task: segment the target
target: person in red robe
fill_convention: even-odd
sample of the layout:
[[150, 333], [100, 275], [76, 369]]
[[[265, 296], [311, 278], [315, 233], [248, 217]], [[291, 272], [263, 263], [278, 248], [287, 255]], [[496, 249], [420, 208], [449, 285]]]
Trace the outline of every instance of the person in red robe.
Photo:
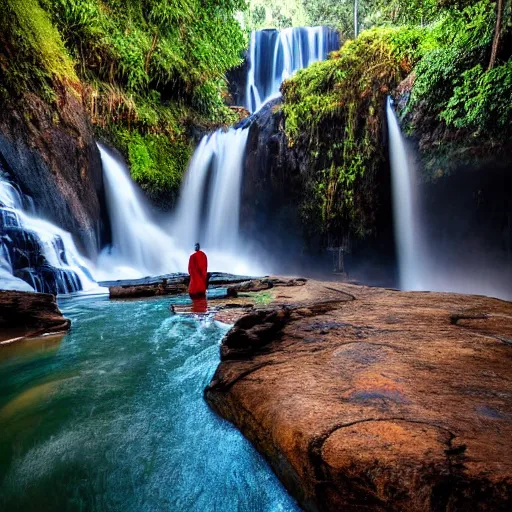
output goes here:
[[205, 297], [208, 282], [207, 265], [207, 257], [205, 253], [200, 250], [200, 243], [195, 243], [195, 252], [191, 255], [189, 260], [188, 271], [190, 275], [189, 294], [192, 299], [200, 299]]

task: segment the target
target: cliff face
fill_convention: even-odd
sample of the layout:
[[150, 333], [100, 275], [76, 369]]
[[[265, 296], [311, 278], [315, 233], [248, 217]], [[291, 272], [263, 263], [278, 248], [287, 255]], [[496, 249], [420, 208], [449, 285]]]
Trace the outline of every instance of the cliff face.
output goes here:
[[56, 104], [50, 105], [34, 94], [25, 94], [22, 99], [10, 105], [5, 105], [0, 123], [0, 161], [10, 180], [18, 184], [24, 192], [32, 197], [40, 215], [73, 234], [87, 255], [93, 256], [100, 245], [100, 240], [105, 238], [106, 231], [101, 214], [103, 207], [103, 184], [101, 159], [95, 143], [91, 124], [84, 110], [79, 96], [71, 89], [63, 87], [58, 90]]
[[[359, 239], [346, 237], [339, 231], [326, 232], [322, 223], [322, 200], [316, 189], [319, 175], [317, 161], [306, 144], [291, 144], [286, 134], [281, 98], [270, 102], [245, 122], [251, 123], [245, 156], [241, 208], [241, 228], [246, 237], [272, 248], [273, 253], [280, 255], [292, 254], [297, 266], [284, 270], [292, 272], [306, 268], [310, 271], [331, 272], [333, 265], [332, 254], [325, 250], [328, 245], [345, 245], [345, 270], [356, 277], [364, 271], [365, 277], [374, 282], [392, 284], [394, 280], [394, 242], [392, 230], [391, 201], [389, 167], [385, 161], [376, 167], [376, 171], [362, 178], [357, 201], [367, 213], [366, 222], [373, 234]], [[333, 123], [323, 126], [324, 131], [331, 130], [333, 138], [336, 130], [344, 128]], [[386, 153], [385, 134], [381, 133], [381, 155]], [[334, 165], [339, 165], [341, 159], [333, 158]]]
[[286, 137], [282, 127], [283, 117], [280, 109], [281, 100], [277, 99], [270, 102], [249, 120], [251, 123], [244, 162], [244, 173], [241, 201], [241, 230], [248, 238], [258, 240], [262, 245], [273, 248], [273, 251], [280, 252], [285, 250], [286, 246], [299, 247], [302, 243], [302, 230], [299, 205], [302, 199], [302, 180], [294, 152], [289, 150]]
[[512, 275], [512, 201], [508, 192], [512, 184], [512, 142], [511, 134], [512, 124], [505, 124], [501, 130], [493, 130], [484, 125], [478, 130], [446, 123], [439, 107], [433, 100], [428, 98], [415, 102], [412, 95], [416, 78], [414, 71], [397, 88], [395, 96], [398, 113], [401, 119], [402, 129], [415, 151], [418, 169], [419, 205], [428, 249], [443, 257], [447, 264], [464, 270], [468, 275], [473, 274], [477, 279], [500, 282], [510, 282]]

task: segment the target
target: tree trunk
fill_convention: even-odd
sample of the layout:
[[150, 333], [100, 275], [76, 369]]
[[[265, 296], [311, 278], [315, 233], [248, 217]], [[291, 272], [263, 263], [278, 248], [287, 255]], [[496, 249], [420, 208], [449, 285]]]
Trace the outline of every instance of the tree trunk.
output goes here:
[[495, 30], [492, 47], [488, 70], [490, 70], [494, 67], [498, 50], [501, 31], [502, 20], [504, 7], [504, 0], [497, 0], [497, 14], [496, 21]]

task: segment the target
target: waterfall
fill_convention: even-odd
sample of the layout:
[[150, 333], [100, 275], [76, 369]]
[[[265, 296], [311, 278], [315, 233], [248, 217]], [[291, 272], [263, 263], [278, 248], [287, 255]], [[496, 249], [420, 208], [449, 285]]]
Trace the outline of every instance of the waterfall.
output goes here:
[[234, 251], [238, 250], [240, 203], [243, 169], [243, 161], [249, 129], [233, 129], [225, 133], [218, 133], [215, 157], [213, 184], [209, 201], [208, 218], [206, 225], [205, 241], [209, 246], [229, 251]]
[[97, 286], [90, 272], [91, 263], [86, 261], [79, 253], [70, 234], [51, 223], [38, 218], [31, 198], [23, 195], [19, 189], [0, 174], [0, 289], [32, 290], [56, 294], [65, 294], [96, 289]]
[[247, 138], [249, 130], [245, 128], [239, 128], [226, 131], [220, 130], [204, 137], [195, 152], [184, 179], [172, 229], [177, 243], [185, 251], [191, 251], [197, 241], [207, 250], [211, 267], [223, 271], [238, 273], [255, 272], [255, 263], [249, 264], [250, 257], [244, 243], [240, 240], [239, 231], [240, 200], [243, 172], [243, 162]]
[[152, 275], [158, 275], [180, 271], [186, 268], [186, 253], [178, 249], [175, 245], [173, 237], [157, 224], [150, 215], [150, 208], [143, 196], [129, 176], [129, 172], [122, 160], [116, 157], [102, 145], [98, 145], [101, 156], [103, 168], [105, 189], [111, 224], [112, 238], [112, 245], [103, 250], [98, 261], [98, 274], [100, 278], [107, 279], [137, 278]]
[[[470, 294], [481, 294], [511, 300], [510, 277], [512, 273], [510, 267], [484, 247], [475, 247], [473, 243], [466, 246], [460, 243], [450, 244], [450, 230], [454, 228], [448, 224], [443, 227], [442, 232], [427, 236], [427, 214], [420, 209], [419, 188], [416, 182], [416, 168], [403, 137], [390, 99], [388, 99], [387, 108], [393, 203], [394, 224], [400, 279], [400, 288], [404, 290], [424, 290], [454, 292]], [[452, 211], [451, 215], [461, 215], [456, 211]]]
[[[245, 274], [262, 274], [251, 247], [241, 239], [239, 234], [240, 200], [244, 170], [244, 155], [249, 130], [247, 124], [225, 131], [219, 130], [203, 138], [193, 156], [184, 180], [177, 209], [171, 222], [154, 219], [149, 205], [131, 179], [124, 163], [110, 151], [100, 145], [107, 205], [111, 222], [112, 244], [100, 252], [95, 267], [80, 256], [69, 233], [37, 217], [32, 202], [4, 178], [0, 181], [0, 287], [31, 289], [59, 294], [98, 288], [94, 278], [107, 280], [140, 277], [186, 271], [188, 258], [198, 240], [207, 251], [211, 270]], [[246, 105], [253, 112], [278, 93], [282, 81], [298, 70], [326, 58], [329, 52], [339, 47], [338, 33], [325, 27], [306, 27], [281, 30], [265, 30], [251, 33], [250, 68], [247, 79]]]
[[397, 118], [392, 107], [392, 99], [388, 98], [386, 110], [389, 138], [389, 149], [391, 169], [395, 238], [397, 245], [397, 251], [399, 270], [400, 288], [406, 290], [415, 290], [422, 289], [422, 271], [424, 264], [424, 253], [421, 249], [421, 230], [418, 224], [418, 206], [416, 194], [415, 173], [414, 164], [408, 154], [404, 139], [401, 133]]
[[252, 32], [250, 41], [249, 60], [250, 67], [248, 72], [244, 106], [251, 112], [255, 112], [268, 100], [279, 95], [279, 89], [282, 82], [298, 70], [308, 67], [312, 63], [326, 59], [330, 52], [339, 48], [339, 37], [337, 32], [325, 27], [300, 27], [288, 28], [280, 31], [272, 30], [261, 30]]

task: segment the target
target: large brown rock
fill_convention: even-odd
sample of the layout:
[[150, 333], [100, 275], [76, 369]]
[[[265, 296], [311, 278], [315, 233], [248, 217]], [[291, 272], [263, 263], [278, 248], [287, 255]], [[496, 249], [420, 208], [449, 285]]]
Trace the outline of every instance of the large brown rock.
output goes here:
[[64, 318], [57, 305], [55, 297], [49, 294], [15, 291], [0, 290], [0, 342], [12, 341], [14, 339], [21, 339], [28, 336], [36, 336], [44, 333], [64, 331], [68, 330], [70, 326], [70, 320]]
[[269, 461], [277, 475], [306, 510], [374, 510], [378, 511], [475, 510], [512, 510], [512, 303], [484, 297], [436, 293], [402, 292], [344, 284], [309, 282], [303, 287], [286, 289], [286, 297], [276, 295], [274, 304], [258, 314], [240, 318], [222, 342], [221, 363], [204, 395], [211, 406], [221, 415], [234, 423]]

